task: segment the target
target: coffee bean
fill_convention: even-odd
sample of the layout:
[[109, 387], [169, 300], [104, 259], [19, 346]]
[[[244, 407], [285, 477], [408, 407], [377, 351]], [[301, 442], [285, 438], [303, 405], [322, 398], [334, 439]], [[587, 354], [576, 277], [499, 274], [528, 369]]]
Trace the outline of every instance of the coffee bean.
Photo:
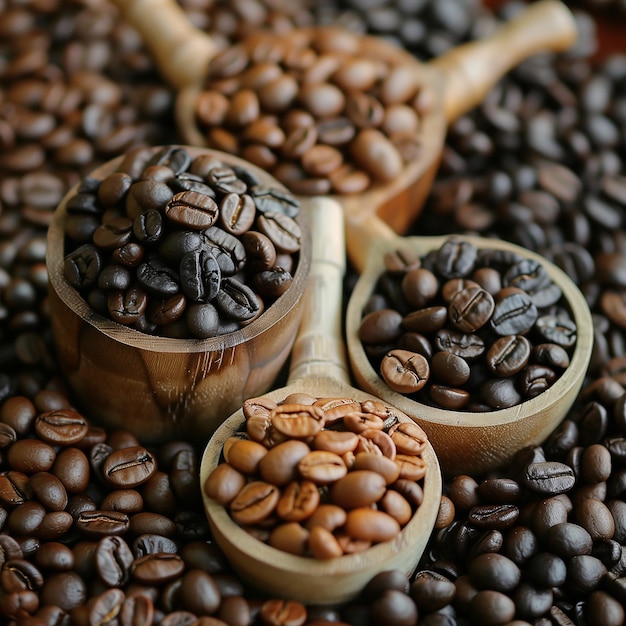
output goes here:
[[140, 446], [133, 446], [135, 447], [124, 448], [111, 453], [104, 462], [103, 467], [103, 473], [107, 481], [119, 487], [135, 487], [147, 481], [156, 469], [156, 464], [152, 455], [144, 448]]
[[95, 553], [95, 561], [98, 575], [104, 584], [113, 587], [121, 587], [128, 583], [130, 567], [135, 559], [128, 545], [122, 537], [112, 537], [103, 537], [98, 543]]
[[84, 417], [74, 410], [67, 410], [51, 411], [40, 414], [35, 421], [35, 429], [39, 437], [46, 442], [55, 445], [71, 445], [77, 443], [85, 436], [88, 427], [87, 422]]
[[256, 481], [247, 484], [230, 503], [230, 511], [233, 518], [239, 523], [248, 525], [255, 524], [269, 516], [273, 511], [278, 503], [279, 499], [279, 494], [278, 490], [274, 485], [260, 481]]
[[570, 490], [574, 486], [575, 478], [574, 473], [570, 467], [562, 463], [546, 461], [546, 462], [531, 463], [526, 469], [525, 476], [525, 484], [531, 489], [540, 493], [549, 494], [554, 494], [563, 493]]
[[393, 389], [402, 393], [413, 393], [420, 390], [427, 383], [430, 373], [430, 369], [427, 361], [422, 355], [404, 350], [393, 350], [384, 357], [381, 364], [381, 374], [389, 386]]

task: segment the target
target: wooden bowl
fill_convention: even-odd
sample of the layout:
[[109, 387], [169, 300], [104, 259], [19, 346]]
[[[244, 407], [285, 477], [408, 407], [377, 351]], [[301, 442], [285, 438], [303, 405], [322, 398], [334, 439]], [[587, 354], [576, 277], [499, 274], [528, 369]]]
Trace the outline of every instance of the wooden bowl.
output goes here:
[[[112, 321], [94, 312], [77, 291], [64, 278], [63, 267], [65, 244], [64, 228], [67, 201], [76, 192], [74, 187], [63, 199], [55, 213], [47, 235], [47, 263], [50, 285], [49, 294], [51, 322], [55, 346], [62, 371], [79, 402], [88, 406], [89, 415], [109, 429], [128, 429], [146, 443], [157, 443], [176, 438], [205, 442], [221, 422], [240, 406], [245, 398], [263, 393], [271, 387], [288, 358], [302, 314], [301, 301], [310, 271], [310, 239], [306, 222], [306, 200], [301, 201], [302, 209], [298, 218], [303, 231], [303, 239], [297, 267], [290, 288], [249, 325], [235, 332], [204, 340], [167, 338], [145, 334]], [[284, 186], [255, 166], [233, 156], [206, 149], [185, 147], [192, 156], [208, 152], [226, 163], [242, 166], [252, 172], [264, 183], [285, 191]], [[101, 178], [116, 170], [121, 157], [103, 164], [90, 175]]]
[[[429, 443], [422, 454], [428, 468], [423, 483], [424, 499], [411, 520], [394, 540], [377, 544], [363, 552], [327, 560], [292, 555], [270, 546], [255, 538], [233, 521], [225, 507], [203, 493], [204, 505], [213, 536], [233, 567], [241, 577], [258, 589], [274, 596], [298, 601], [308, 605], [335, 605], [349, 601], [358, 595], [369, 580], [379, 572], [396, 569], [410, 576], [414, 571], [431, 535], [438, 512], [442, 486], [440, 468], [433, 448]], [[212, 437], [203, 455], [200, 473], [201, 486], [207, 478], [220, 461], [224, 441], [243, 428], [245, 420], [241, 409], [221, 425]], [[283, 392], [266, 394], [278, 401], [287, 396]], [[411, 420], [391, 407], [401, 421]], [[356, 391], [354, 397], [366, 398], [366, 394]], [[310, 389], [304, 381], [300, 381], [303, 390]]]
[[426, 432], [438, 456], [444, 475], [450, 477], [463, 473], [479, 476], [507, 464], [518, 450], [528, 446], [541, 444], [566, 415], [572, 406], [583, 383], [593, 348], [593, 323], [587, 302], [576, 286], [562, 270], [539, 255], [504, 241], [473, 237], [463, 237], [478, 247], [510, 250], [541, 263], [561, 289], [577, 326], [577, 341], [569, 366], [551, 387], [537, 396], [513, 407], [485, 413], [478, 413], [446, 410], [420, 403], [392, 390], [372, 367], [358, 335], [363, 309], [384, 269], [383, 253], [403, 247], [421, 256], [430, 250], [439, 248], [447, 237], [395, 237], [387, 231], [384, 240], [380, 240], [378, 249], [370, 252], [368, 264], [360, 277], [348, 303], [346, 323], [346, 337], [352, 371], [358, 386], [386, 402], [395, 406], [414, 419]]

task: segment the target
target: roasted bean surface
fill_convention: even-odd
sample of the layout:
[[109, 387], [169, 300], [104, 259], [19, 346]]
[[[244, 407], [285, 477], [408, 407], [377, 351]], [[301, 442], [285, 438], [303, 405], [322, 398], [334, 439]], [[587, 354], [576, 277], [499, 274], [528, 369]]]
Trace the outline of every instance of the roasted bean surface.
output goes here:
[[487, 247], [479, 248], [469, 241], [459, 237], [450, 237], [442, 245], [419, 258], [403, 260], [401, 251], [384, 255], [385, 270], [379, 278], [363, 310], [358, 335], [371, 364], [390, 388], [414, 400], [449, 410], [482, 412], [512, 407], [549, 389], [568, 367], [576, 342], [577, 328], [561, 290], [540, 261], [524, 257], [522, 252], [505, 252]]
[[[133, 148], [176, 144], [172, 90], [163, 82], [137, 33], [104, 1], [2, 0], [0, 6], [0, 619], [9, 626], [108, 624], [332, 624], [404, 626], [417, 624], [622, 625], [626, 600], [626, 522], [625, 259], [626, 51], [598, 59], [595, 21], [588, 12], [576, 10], [581, 40], [570, 53], [532, 58], [504, 78], [478, 107], [450, 127], [435, 187], [413, 231], [418, 235], [470, 233], [509, 240], [540, 253], [564, 269], [583, 290], [593, 311], [595, 348], [585, 387], [565, 421], [538, 447], [522, 451], [511, 466], [487, 476], [459, 476], [447, 482], [436, 529], [415, 575], [387, 572], [370, 581], [359, 598], [345, 607], [319, 608], [260, 596], [236, 578], [212, 541], [200, 505], [197, 450], [188, 442], [171, 442], [146, 452], [144, 470], [155, 465], [146, 481], [131, 488], [107, 481], [102, 468], [115, 451], [144, 446], [127, 432], [108, 432], [90, 421], [89, 407], [75, 407], [52, 351], [46, 294], [45, 231], [53, 210], [65, 193], [98, 165]], [[510, 2], [497, 12], [475, 0], [325, 0], [321, 2], [180, 0], [185, 12], [223, 48], [261, 25], [283, 33], [294, 26], [330, 24], [386, 37], [424, 61], [489, 32], [497, 21], [518, 11], [520, 3]], [[321, 176], [332, 151], [307, 163]], [[324, 135], [341, 139], [346, 126], [328, 124]], [[73, 226], [79, 238], [95, 225], [87, 220]], [[120, 258], [136, 260], [137, 246], [128, 246]], [[621, 3], [580, 1], [579, 8]], [[347, 292], [356, 276], [348, 275]], [[114, 198], [115, 184], [105, 192]]]

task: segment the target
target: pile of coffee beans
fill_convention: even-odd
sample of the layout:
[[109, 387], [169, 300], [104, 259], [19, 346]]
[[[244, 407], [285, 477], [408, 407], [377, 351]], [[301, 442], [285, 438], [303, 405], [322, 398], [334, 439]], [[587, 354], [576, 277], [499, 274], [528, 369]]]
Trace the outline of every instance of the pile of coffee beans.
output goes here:
[[358, 334], [373, 367], [377, 370], [390, 388], [413, 399], [450, 410], [489, 411], [514, 406], [547, 390], [569, 365], [571, 352], [576, 343], [577, 330], [560, 288], [553, 280], [542, 263], [516, 252], [477, 247], [469, 240], [452, 237], [423, 257], [413, 258], [408, 253], [388, 254], [385, 259], [386, 270], [381, 276], [366, 306]]
[[[188, 443], [173, 442], [149, 451], [179, 493], [183, 475], [195, 486], [173, 506], [167, 488], [144, 500], [144, 513], [158, 513], [171, 522], [150, 538], [157, 544], [172, 536], [188, 568], [206, 570], [221, 589], [220, 608], [209, 617], [180, 597], [183, 573], [166, 583], [144, 585], [129, 581], [118, 588], [104, 588], [92, 560], [93, 538], [86, 538], [74, 525], [53, 543], [16, 532], [7, 526], [7, 514], [24, 505], [0, 503], [0, 607], [13, 612], [0, 618], [10, 626], [88, 624], [88, 607], [99, 606], [92, 623], [185, 625], [202, 616], [204, 624], [305, 624], [327, 626], [485, 625], [510, 617], [513, 601], [515, 626], [618, 626], [623, 624], [626, 599], [625, 443], [626, 325], [618, 299], [600, 296], [625, 289], [624, 190], [626, 66], [624, 53], [597, 60], [594, 18], [577, 10], [580, 40], [571, 54], [536, 57], [507, 75], [478, 108], [450, 127], [435, 187], [413, 231], [418, 235], [469, 233], [510, 240], [550, 258], [565, 270], [584, 292], [593, 311], [595, 347], [586, 386], [565, 422], [540, 446], [526, 451], [510, 466], [487, 476], [447, 480], [438, 527], [412, 579], [387, 571], [368, 583], [358, 599], [342, 607], [305, 607], [289, 601], [269, 599], [242, 585], [212, 541], [202, 510], [195, 452]], [[36, 414], [71, 406], [51, 347], [45, 260], [45, 229], [64, 192], [101, 163], [136, 146], [176, 144], [172, 90], [163, 82], [137, 34], [106, 0], [0, 0], [0, 429], [15, 423], [16, 406], [34, 404]], [[258, 21], [282, 31], [317, 20], [397, 41], [425, 61], [461, 42], [487, 34], [502, 19], [520, 10], [524, 2], [503, 2], [498, 12], [476, 0], [200, 0], [180, 0], [192, 20], [228, 46]], [[32, 565], [43, 575], [46, 602], [32, 614], [33, 591], [15, 591], [16, 577]], [[104, 510], [103, 492], [108, 489], [94, 469], [83, 492], [68, 495], [68, 513], [86, 498]], [[92, 438], [117, 448], [121, 438], [139, 445], [128, 433], [106, 432], [93, 425], [80, 445], [89, 458]], [[85, 591], [84, 608], [72, 610], [73, 619], [57, 607], [77, 588]], [[205, 579], [195, 575], [185, 578], [185, 586], [201, 598]], [[4, 479], [11, 471], [6, 445], [0, 443], [0, 473]], [[519, 583], [509, 562], [477, 556], [486, 552], [504, 555], [520, 569]], [[39, 442], [40, 436], [32, 426], [17, 437]], [[172, 466], [172, 451], [178, 447], [191, 452]], [[63, 545], [78, 555], [71, 568], [65, 558]], [[508, 584], [494, 584], [495, 571], [505, 571]], [[546, 534], [547, 527], [566, 519], [568, 526]], [[19, 565], [4, 568], [7, 554], [18, 557]], [[545, 478], [543, 490], [536, 490], [538, 469]], [[486, 528], [489, 507], [499, 513]], [[133, 551], [135, 536], [120, 535]], [[29, 489], [23, 475], [16, 475], [19, 486]], [[565, 554], [559, 536], [573, 545]], [[74, 586], [74, 571], [85, 583]], [[565, 174], [568, 185], [554, 186]], [[602, 530], [589, 532], [597, 519]], [[59, 393], [64, 403], [49, 401]], [[136, 488], [146, 496], [148, 484]]]
[[147, 449], [128, 431], [107, 432], [91, 423], [70, 405], [65, 393], [51, 387], [37, 392], [33, 399], [19, 395], [11, 396], [0, 408], [0, 594], [0, 620], [4, 624], [123, 624], [177, 626], [211, 618], [210, 624], [221, 625], [251, 624], [258, 614], [264, 624], [278, 623], [276, 616], [285, 612], [307, 618], [306, 608], [296, 603], [244, 596], [244, 587], [233, 575], [219, 550], [212, 543], [199, 499], [198, 459], [194, 448], [187, 442], [171, 441], [156, 449]]
[[383, 58], [379, 50], [372, 49], [357, 36], [344, 29], [319, 29], [291, 32], [282, 36], [257, 34], [218, 54], [211, 62], [206, 83], [196, 102], [196, 119], [209, 147], [237, 154], [267, 170], [294, 192], [302, 194], [358, 193], [377, 183], [390, 182], [401, 173], [405, 164], [418, 158], [421, 117], [428, 111], [432, 94], [423, 86], [417, 64], [402, 58]]
[[276, 548], [292, 554], [320, 559], [330, 559], [367, 550], [371, 545], [392, 540], [411, 519], [423, 500], [422, 480], [428, 471], [422, 453], [428, 444], [427, 436], [416, 423], [400, 420], [385, 404], [374, 400], [360, 401], [350, 398], [317, 398], [303, 392], [288, 396], [278, 403], [266, 396], [248, 399], [243, 404], [244, 422], [241, 432], [235, 433], [224, 442], [221, 461], [208, 476], [203, 486], [206, 495], [227, 508], [233, 520], [254, 536]]
[[254, 320], [291, 286], [303, 234], [296, 218], [300, 208], [299, 202], [287, 191], [263, 184], [250, 170], [226, 163], [207, 152], [192, 157], [184, 147], [166, 146], [159, 149], [138, 149], [126, 154], [118, 168], [103, 178], [85, 177], [66, 203], [65, 235], [71, 246], [64, 259], [64, 275], [69, 284], [82, 294], [95, 311], [117, 322], [147, 333], [173, 337], [208, 338], [234, 331]]

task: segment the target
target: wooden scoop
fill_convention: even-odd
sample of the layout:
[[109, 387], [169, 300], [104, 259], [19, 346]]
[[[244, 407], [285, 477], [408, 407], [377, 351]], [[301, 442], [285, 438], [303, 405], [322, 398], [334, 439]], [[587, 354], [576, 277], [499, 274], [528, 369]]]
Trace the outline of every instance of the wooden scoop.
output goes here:
[[[429, 91], [432, 100], [429, 112], [423, 115], [420, 133], [421, 157], [409, 163], [400, 176], [389, 183], [375, 185], [364, 193], [333, 196], [350, 213], [376, 214], [398, 233], [405, 234], [417, 217], [431, 185], [441, 156], [447, 125], [482, 101], [494, 84], [510, 69], [531, 55], [544, 51], [562, 51], [571, 46], [576, 38], [576, 25], [571, 13], [564, 4], [556, 0], [542, 0], [533, 4], [488, 38], [462, 45], [427, 63], [421, 63], [406, 51], [374, 36], [362, 36], [362, 43], [371, 57], [402, 63], [414, 68], [424, 90]], [[207, 75], [209, 64], [217, 49], [210, 36], [192, 27], [182, 9], [172, 0], [111, 0], [118, 6], [129, 22], [135, 26], [152, 52], [162, 74], [178, 91], [176, 114], [178, 127], [185, 143], [192, 145], [205, 145], [205, 138], [196, 126], [195, 114], [197, 98]], [[349, 244], [348, 256], [351, 260], [355, 252]]]
[[348, 241], [352, 240], [354, 249], [363, 250], [362, 254], [356, 255], [357, 269], [362, 272], [349, 300], [346, 316], [346, 337], [353, 374], [359, 386], [410, 415], [425, 430], [438, 455], [444, 475], [451, 477], [461, 473], [469, 473], [476, 476], [503, 466], [523, 447], [540, 444], [565, 416], [575, 400], [585, 377], [593, 346], [593, 324], [588, 304], [579, 290], [565, 273], [556, 266], [538, 255], [508, 242], [476, 237], [464, 237], [478, 247], [507, 250], [540, 262], [545, 267], [553, 281], [559, 286], [568, 304], [577, 327], [577, 342], [569, 366], [562, 375], [549, 389], [517, 406], [485, 413], [450, 411], [422, 404], [392, 390], [372, 367], [358, 336], [358, 332], [365, 304], [374, 290], [376, 282], [384, 271], [384, 253], [404, 249], [420, 256], [440, 247], [446, 237], [400, 237], [386, 224], [375, 217], [364, 219], [352, 219], [348, 231]]
[[[427, 467], [423, 488], [424, 500], [412, 519], [394, 540], [376, 545], [364, 552], [324, 561], [287, 554], [255, 539], [233, 521], [224, 507], [204, 495], [204, 504], [214, 537], [234, 568], [247, 580], [257, 587], [273, 595], [297, 600], [307, 604], [338, 604], [353, 598], [376, 573], [390, 569], [400, 569], [409, 575], [414, 570], [431, 534], [438, 511], [442, 486], [439, 464], [432, 447], [429, 443], [423, 454]], [[334, 201], [321, 201], [311, 208], [312, 260], [310, 277], [303, 300], [303, 318], [293, 349], [287, 386], [264, 394], [279, 402], [291, 393], [302, 392], [318, 397], [347, 397], [360, 400], [375, 399], [370, 395], [350, 386], [342, 334], [342, 284], [345, 267], [345, 244], [342, 208]], [[210, 441], [203, 456], [200, 473], [202, 486], [219, 461], [224, 442], [241, 427], [244, 421], [243, 410], [238, 410], [220, 426]], [[399, 420], [411, 419], [393, 407], [389, 407]]]

